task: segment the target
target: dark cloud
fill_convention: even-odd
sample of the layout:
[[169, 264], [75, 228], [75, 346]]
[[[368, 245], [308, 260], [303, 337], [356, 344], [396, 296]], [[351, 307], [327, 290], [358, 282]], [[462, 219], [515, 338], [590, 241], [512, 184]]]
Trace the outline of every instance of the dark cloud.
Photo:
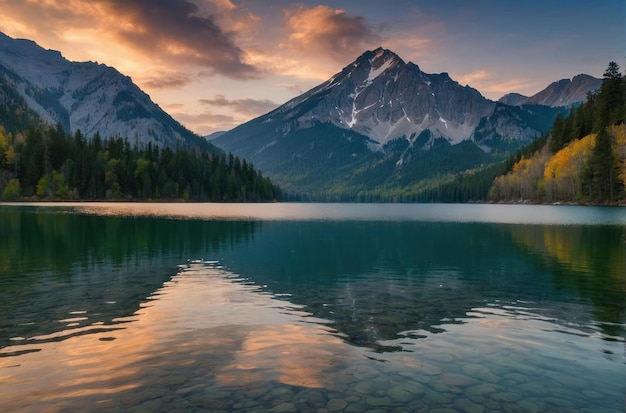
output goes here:
[[209, 68], [211, 72], [238, 79], [246, 79], [258, 77], [259, 73], [255, 67], [245, 62], [245, 53], [234, 42], [233, 35], [222, 30], [216, 22], [216, 17], [211, 15], [201, 15], [198, 6], [188, 0], [98, 0], [100, 4], [107, 6], [112, 14], [119, 17], [120, 23], [116, 30], [118, 38], [131, 45], [136, 49], [141, 50], [152, 56], [157, 56], [172, 63], [176, 62], [196, 64]]
[[345, 61], [346, 57], [361, 53], [365, 49], [378, 46], [382, 39], [364, 17], [351, 15], [340, 9], [333, 9], [329, 7], [320, 5], [309, 9], [300, 7], [287, 13], [288, 25], [292, 32], [286, 47], [308, 53], [314, 51], [330, 55], [337, 61]]
[[189, 84], [193, 81], [192, 77], [186, 73], [179, 72], [175, 73], [161, 73], [156, 76], [145, 79], [141, 82], [144, 86], [149, 88], [156, 89], [179, 88], [185, 86]]
[[278, 104], [269, 100], [241, 99], [229, 100], [223, 95], [215, 95], [213, 99], [203, 99], [199, 100], [200, 104], [217, 107], [227, 107], [241, 114], [251, 116], [258, 116], [266, 113], [276, 108]]

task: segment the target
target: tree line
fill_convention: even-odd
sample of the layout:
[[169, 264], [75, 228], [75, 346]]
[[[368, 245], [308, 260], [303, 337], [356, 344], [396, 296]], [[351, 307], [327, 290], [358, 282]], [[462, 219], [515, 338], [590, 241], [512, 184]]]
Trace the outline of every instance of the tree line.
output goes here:
[[586, 102], [571, 109], [568, 116], [557, 116], [545, 145], [518, 160], [507, 168], [504, 174], [497, 178], [490, 189], [489, 198], [494, 201], [512, 201], [525, 200], [535, 202], [616, 203], [625, 199], [624, 187], [626, 179], [626, 78], [621, 75], [619, 67], [615, 62], [610, 62], [604, 74], [601, 88], [597, 92], [588, 93]]
[[280, 195], [279, 188], [255, 169], [252, 164], [229, 154], [215, 153], [179, 146], [174, 149], [149, 143], [145, 145], [133, 144], [126, 138], [116, 137], [103, 139], [97, 133], [89, 140], [78, 130], [72, 135], [65, 132], [61, 124], [51, 128], [32, 128], [24, 133], [7, 132], [0, 125], [0, 195], [3, 200], [36, 199], [113, 200], [184, 200], [226, 202], [253, 202], [277, 200]]

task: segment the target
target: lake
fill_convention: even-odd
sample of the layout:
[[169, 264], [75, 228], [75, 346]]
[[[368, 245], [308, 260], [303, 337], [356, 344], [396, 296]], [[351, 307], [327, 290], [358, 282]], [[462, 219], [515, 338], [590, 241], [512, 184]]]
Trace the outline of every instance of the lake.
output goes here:
[[0, 204], [0, 404], [3, 412], [230, 412], [622, 412], [626, 410], [626, 209], [615, 207], [500, 205], [374, 204], [219, 204], [49, 203], [41, 204]]

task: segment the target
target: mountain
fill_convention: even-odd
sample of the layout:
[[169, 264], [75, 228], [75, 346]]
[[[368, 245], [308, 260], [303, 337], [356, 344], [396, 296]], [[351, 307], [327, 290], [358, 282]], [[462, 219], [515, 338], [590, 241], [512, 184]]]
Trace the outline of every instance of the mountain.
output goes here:
[[499, 99], [498, 102], [501, 103], [508, 105], [515, 106], [520, 104], [525, 100], [529, 97], [518, 93], [508, 93]]
[[158, 106], [130, 79], [111, 67], [91, 62], [70, 62], [57, 51], [46, 50], [29, 40], [12, 38], [0, 33], [0, 84], [4, 85], [4, 89], [15, 91], [42, 120], [54, 125], [60, 123], [67, 132], [74, 133], [79, 129], [88, 139], [98, 132], [103, 137], [124, 137], [142, 144], [152, 142], [171, 147], [181, 143], [185, 146], [193, 146], [214, 150], [205, 140], [186, 129]]
[[406, 63], [393, 52], [381, 48], [365, 53], [339, 73], [326, 82], [280, 107], [270, 117], [282, 116], [294, 121], [288, 127], [295, 130], [306, 128], [316, 122], [330, 123], [340, 128], [350, 130], [370, 138], [374, 146], [381, 146], [397, 138], [405, 137], [410, 141], [428, 129], [435, 138], [441, 137], [452, 143], [457, 143], [467, 138], [481, 118], [492, 111], [494, 104], [473, 88], [461, 86], [450, 78], [447, 73], [429, 75], [423, 72], [414, 63]]
[[552, 83], [547, 87], [533, 96], [527, 97], [516, 93], [508, 94], [499, 99], [499, 103], [518, 106], [530, 104], [554, 107], [569, 107], [586, 101], [588, 93], [597, 91], [602, 86], [602, 80], [585, 74], [580, 74], [571, 79], [562, 79]]
[[225, 133], [227, 131], [217, 131], [203, 137], [208, 141], [210, 141], [219, 137]]
[[40, 116], [34, 110], [30, 109], [26, 101], [14, 84], [10, 83], [0, 72], [0, 124], [5, 131], [16, 133], [22, 132], [39, 127], [44, 123]]
[[372, 191], [405, 190], [418, 187], [428, 180], [436, 181], [447, 175], [459, 173], [500, 160], [516, 149], [547, 131], [559, 110], [545, 106], [531, 106], [515, 107], [491, 101], [469, 86], [463, 86], [451, 79], [447, 73], [425, 74], [416, 64], [406, 62], [389, 50], [379, 48], [366, 52], [327, 81], [265, 115], [250, 121], [212, 140], [215, 145], [251, 161], [283, 188], [294, 192], [320, 194], [326, 199], [338, 196], [342, 199]]

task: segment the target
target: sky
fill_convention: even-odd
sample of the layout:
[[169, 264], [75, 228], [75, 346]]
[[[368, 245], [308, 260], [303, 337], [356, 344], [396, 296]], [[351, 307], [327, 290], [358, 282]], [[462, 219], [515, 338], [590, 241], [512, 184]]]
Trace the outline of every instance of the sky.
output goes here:
[[610, 60], [626, 68], [626, 0], [338, 0], [334, 1], [240, 0], [0, 0], [0, 31], [11, 37], [32, 39], [44, 48], [58, 50], [71, 61], [93, 61], [111, 66], [128, 76], [163, 109], [188, 128], [202, 135], [229, 129], [267, 112], [328, 79], [363, 53], [381, 46], [416, 64], [426, 73], [448, 72], [452, 79], [479, 90], [485, 97], [496, 100], [510, 91], [532, 96], [554, 81], [584, 73], [601, 78]]

